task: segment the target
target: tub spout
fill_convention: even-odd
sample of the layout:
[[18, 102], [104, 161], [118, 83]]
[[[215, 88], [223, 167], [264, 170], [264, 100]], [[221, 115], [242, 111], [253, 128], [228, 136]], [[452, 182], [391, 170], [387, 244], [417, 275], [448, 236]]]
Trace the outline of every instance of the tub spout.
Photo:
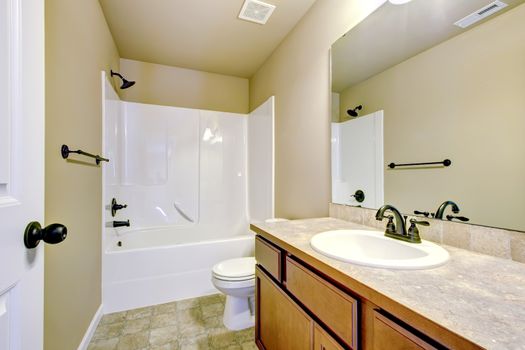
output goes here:
[[113, 221], [113, 227], [130, 227], [130, 221], [128, 220], [126, 221]]

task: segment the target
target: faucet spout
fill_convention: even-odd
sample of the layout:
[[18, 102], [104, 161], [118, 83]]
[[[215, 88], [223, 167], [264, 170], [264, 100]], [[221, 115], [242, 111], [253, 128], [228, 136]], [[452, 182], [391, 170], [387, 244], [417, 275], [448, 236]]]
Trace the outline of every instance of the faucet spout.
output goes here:
[[460, 210], [458, 206], [455, 202], [451, 201], [445, 201], [440, 205], [435, 214], [435, 218], [438, 219], [443, 219], [444, 214], [445, 210], [448, 206], [451, 206], [452, 207], [452, 211], [454, 214], [458, 214]]
[[405, 219], [398, 209], [390, 205], [382, 205], [376, 213], [376, 220], [381, 221], [387, 217], [383, 214], [388, 210], [393, 214], [395, 221], [395, 232], [387, 232], [387, 234], [393, 234], [403, 236], [407, 236]]

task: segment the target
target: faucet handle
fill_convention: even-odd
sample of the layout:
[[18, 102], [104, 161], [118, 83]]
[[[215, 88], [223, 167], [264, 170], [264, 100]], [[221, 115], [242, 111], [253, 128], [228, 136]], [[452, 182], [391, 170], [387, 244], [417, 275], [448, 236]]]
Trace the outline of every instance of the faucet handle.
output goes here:
[[111, 202], [111, 213], [114, 218], [115, 216], [117, 211], [128, 207], [127, 206], [126, 204], [118, 204], [116, 198], [113, 198]]
[[430, 213], [426, 211], [420, 211], [416, 210], [415, 209], [414, 214], [418, 215], [422, 215], [426, 217], [429, 217]]
[[430, 223], [427, 221], [420, 221], [416, 219], [410, 219], [411, 227], [416, 225], [429, 226], [430, 226]]
[[421, 239], [417, 225], [428, 226], [431, 224], [427, 221], [419, 221], [415, 219], [410, 219], [411, 226], [409, 227], [408, 232], [407, 234], [410, 240], [415, 243], [421, 243]]
[[394, 222], [393, 223], [394, 216], [390, 215], [385, 217], [388, 218], [388, 222], [386, 226], [386, 233], [395, 234], [396, 232], [396, 228]]
[[469, 221], [469, 218], [462, 216], [447, 215], [447, 217], [446, 215], [447, 220], [452, 221], [454, 219], [455, 219], [465, 222]]

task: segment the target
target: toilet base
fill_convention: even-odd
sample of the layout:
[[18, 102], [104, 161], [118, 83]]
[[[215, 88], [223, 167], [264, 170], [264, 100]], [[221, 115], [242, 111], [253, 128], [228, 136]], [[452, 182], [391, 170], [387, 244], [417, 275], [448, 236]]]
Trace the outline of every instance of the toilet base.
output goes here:
[[247, 297], [238, 297], [227, 295], [223, 319], [223, 322], [226, 328], [236, 331], [241, 330], [255, 326], [255, 312], [253, 302], [253, 296], [249, 298]]

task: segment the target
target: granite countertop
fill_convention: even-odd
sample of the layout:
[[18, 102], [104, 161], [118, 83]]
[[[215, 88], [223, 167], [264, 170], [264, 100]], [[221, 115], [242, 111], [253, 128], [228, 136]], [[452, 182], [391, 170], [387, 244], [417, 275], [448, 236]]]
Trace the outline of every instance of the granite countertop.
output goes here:
[[313, 250], [309, 243], [312, 236], [319, 232], [336, 229], [377, 229], [333, 218], [320, 218], [273, 223], [258, 223], [253, 225], [264, 232], [314, 258], [318, 261], [349, 276], [355, 280], [417, 313], [482, 347], [489, 349], [525, 349], [525, 264], [481, 254], [453, 247], [442, 245], [450, 254], [450, 260], [443, 266], [427, 270], [392, 270], [368, 267], [342, 262], [325, 256]]

